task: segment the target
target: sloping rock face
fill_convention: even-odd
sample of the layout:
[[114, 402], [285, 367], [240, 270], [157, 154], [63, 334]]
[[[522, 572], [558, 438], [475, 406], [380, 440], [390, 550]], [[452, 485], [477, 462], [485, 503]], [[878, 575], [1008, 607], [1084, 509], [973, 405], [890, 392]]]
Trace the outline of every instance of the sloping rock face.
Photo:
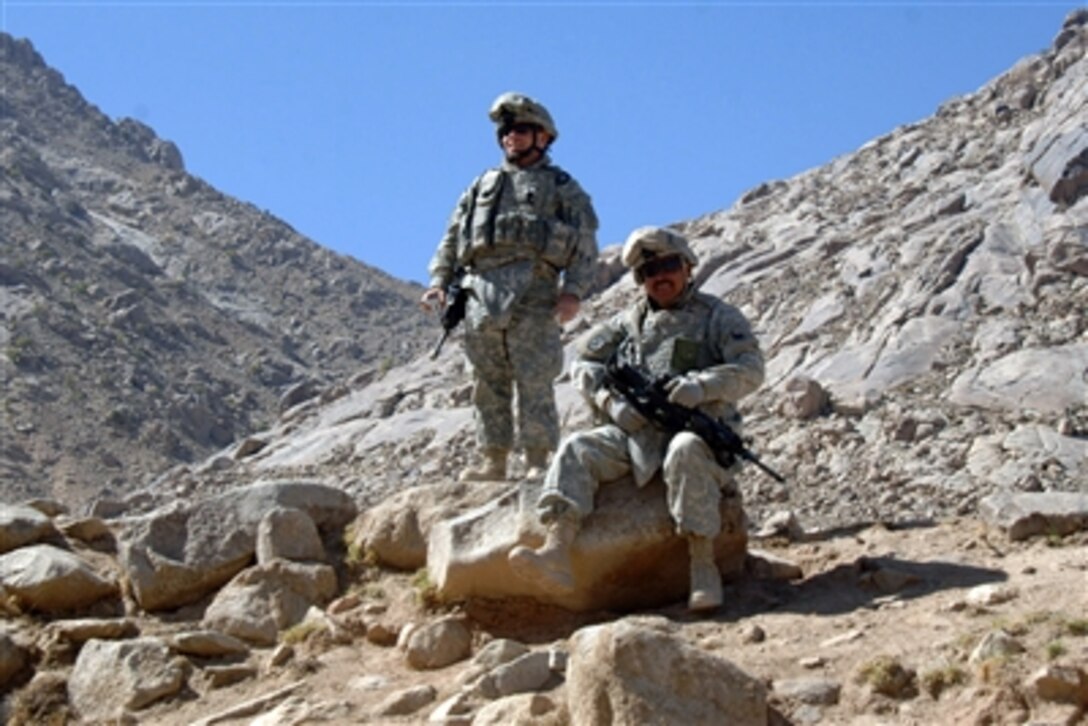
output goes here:
[[[875, 520], [914, 521], [975, 512], [980, 498], [1001, 491], [1078, 491], [1088, 479], [1087, 317], [1088, 197], [1077, 183], [1057, 190], [1058, 179], [1077, 179], [1085, 146], [1069, 142], [1088, 117], [1087, 11], [1072, 13], [1051, 48], [1018, 64], [974, 93], [947, 101], [931, 118], [901, 127], [828, 165], [753, 189], [732, 207], [679, 225], [693, 239], [702, 289], [739, 305], [754, 322], [768, 361], [768, 384], [741, 404], [753, 450], [789, 481], [783, 488], [750, 467], [739, 476], [748, 516], [757, 526], [781, 509], [790, 508], [805, 529]], [[472, 448], [471, 389], [458, 346], [449, 344], [437, 362], [420, 358], [320, 409], [300, 415], [268, 431], [266, 447], [239, 463], [222, 482], [304, 466], [337, 478], [362, 501], [377, 502], [393, 491], [443, 482], [467, 462]], [[567, 342], [632, 300], [639, 292], [627, 276], [586, 302], [581, 317], [566, 327]], [[587, 408], [565, 379], [560, 379], [556, 394], [566, 432], [588, 423]]]
[[271, 215], [222, 194], [185, 171], [180, 150], [136, 120], [109, 120], [43, 61], [28, 41], [0, 33], [0, 228], [4, 231], [0, 264], [0, 381], [5, 393], [5, 415], [0, 417], [0, 484], [13, 497], [57, 496], [74, 505], [107, 490], [119, 497], [176, 463], [193, 462], [276, 419], [280, 406], [334, 393], [335, 386], [360, 371], [406, 361], [428, 344], [432, 331], [416, 308], [419, 288], [316, 245]]

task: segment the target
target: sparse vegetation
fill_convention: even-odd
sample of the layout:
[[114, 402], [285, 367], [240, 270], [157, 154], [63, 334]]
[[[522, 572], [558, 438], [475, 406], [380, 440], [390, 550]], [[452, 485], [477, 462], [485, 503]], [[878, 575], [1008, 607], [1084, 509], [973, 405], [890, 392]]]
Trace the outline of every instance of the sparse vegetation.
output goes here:
[[426, 568], [420, 568], [413, 576], [411, 582], [416, 591], [417, 599], [421, 606], [430, 609], [438, 607], [440, 603], [436, 587], [430, 579], [429, 574]]
[[307, 641], [310, 637], [324, 629], [321, 623], [314, 620], [304, 620], [284, 631], [281, 635], [282, 642], [291, 645], [296, 645]]
[[889, 656], [879, 656], [862, 665], [858, 672], [856, 680], [860, 684], [866, 685], [874, 692], [893, 698], [901, 699], [914, 697], [917, 693], [916, 676], [914, 671], [902, 665], [896, 658]]
[[1075, 619], [1065, 623], [1065, 629], [1070, 635], [1077, 636], [1084, 636], [1088, 635], [1088, 619]]
[[951, 687], [964, 684], [968, 681], [968, 674], [964, 669], [956, 665], [946, 665], [939, 668], [923, 671], [919, 679], [923, 690], [933, 699], [938, 699], [943, 692]]
[[1045, 648], [1047, 660], [1054, 660], [1064, 655], [1067, 651], [1066, 646], [1059, 640], [1055, 640], [1048, 642]]

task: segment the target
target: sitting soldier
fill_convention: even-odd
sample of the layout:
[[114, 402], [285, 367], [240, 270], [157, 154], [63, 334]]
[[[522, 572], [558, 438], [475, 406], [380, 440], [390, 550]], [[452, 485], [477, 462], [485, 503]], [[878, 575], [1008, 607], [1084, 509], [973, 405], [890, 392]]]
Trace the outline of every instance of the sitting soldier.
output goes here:
[[763, 357], [746, 317], [734, 307], [694, 289], [691, 270], [698, 262], [685, 237], [667, 228], [646, 227], [635, 230], [625, 242], [621, 258], [646, 293], [633, 306], [590, 330], [579, 345], [579, 357], [572, 368], [573, 384], [608, 423], [566, 437], [547, 471], [535, 512], [546, 529], [546, 539], [540, 548], [516, 547], [508, 554], [511, 567], [520, 576], [554, 592], [570, 592], [574, 585], [569, 551], [584, 518], [593, 511], [597, 485], [631, 474], [637, 486], [645, 486], [660, 468], [666, 488], [667, 505], [678, 534], [687, 538], [690, 556], [690, 595], [687, 607], [695, 611], [713, 610], [722, 603], [721, 577], [714, 559], [714, 541], [722, 529], [719, 504], [723, 493], [737, 494], [731, 468], [724, 468], [704, 440], [688, 430], [673, 434], [648, 419], [629, 401], [606, 385], [606, 363], [616, 354], [654, 378], [669, 377], [665, 389], [670, 403], [700, 410], [737, 431], [741, 423], [735, 402], [758, 388], [764, 377]]

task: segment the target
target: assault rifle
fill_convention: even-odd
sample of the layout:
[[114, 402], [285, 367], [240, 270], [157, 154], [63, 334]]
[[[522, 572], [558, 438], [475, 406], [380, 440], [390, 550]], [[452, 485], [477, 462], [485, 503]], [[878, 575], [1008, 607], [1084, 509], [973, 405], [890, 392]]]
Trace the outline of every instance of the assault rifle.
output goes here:
[[669, 401], [665, 386], [669, 378], [664, 376], [652, 381], [637, 368], [629, 363], [620, 361], [614, 353], [607, 362], [603, 382], [610, 390], [622, 396], [644, 417], [672, 433], [689, 431], [697, 435], [710, 447], [719, 463], [726, 468], [732, 466], [738, 457], [753, 464], [780, 483], [785, 483], [784, 478], [761, 461], [758, 456], [747, 448], [744, 441], [731, 428], [709, 415], [699, 410], [683, 406]]
[[437, 358], [443, 345], [450, 334], [465, 317], [466, 307], [469, 290], [461, 285], [464, 274], [463, 270], [458, 269], [446, 291], [446, 303], [441, 315], [441, 321], [443, 332], [431, 355], [432, 360]]

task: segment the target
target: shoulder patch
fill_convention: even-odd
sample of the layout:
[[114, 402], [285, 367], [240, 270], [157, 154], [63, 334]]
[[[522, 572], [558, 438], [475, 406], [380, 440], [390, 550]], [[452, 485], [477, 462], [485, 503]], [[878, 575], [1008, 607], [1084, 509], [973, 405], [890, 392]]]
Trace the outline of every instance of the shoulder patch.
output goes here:
[[565, 171], [559, 170], [555, 176], [556, 185], [561, 186], [567, 184], [571, 180], [571, 176]]

